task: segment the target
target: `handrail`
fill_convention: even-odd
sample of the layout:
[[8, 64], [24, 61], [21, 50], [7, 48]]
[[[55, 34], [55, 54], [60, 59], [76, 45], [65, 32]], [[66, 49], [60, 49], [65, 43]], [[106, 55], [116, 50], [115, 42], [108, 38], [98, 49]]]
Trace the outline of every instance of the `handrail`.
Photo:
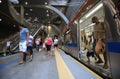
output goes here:
[[67, 25], [64, 29], [62, 33], [64, 34], [67, 30], [67, 28], [68, 30], [77, 18], [78, 20], [78, 17], [80, 17], [83, 11], [84, 12], [91, 3], [92, 5], [93, 0], [87, 0], [85, 4], [83, 5], [79, 11], [73, 18]]

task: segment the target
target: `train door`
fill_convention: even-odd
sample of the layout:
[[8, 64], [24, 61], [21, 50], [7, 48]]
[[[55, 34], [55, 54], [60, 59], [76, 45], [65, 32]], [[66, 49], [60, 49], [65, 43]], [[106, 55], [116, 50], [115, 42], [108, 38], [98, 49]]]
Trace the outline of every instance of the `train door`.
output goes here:
[[105, 19], [106, 26], [107, 32], [107, 37], [108, 53], [110, 61], [110, 67], [112, 74], [113, 79], [120, 79], [120, 60], [119, 62], [120, 58], [120, 0], [103, 0], [104, 5]]
[[[95, 41], [98, 41], [98, 38], [95, 36], [97, 36], [95, 32], [96, 30], [93, 28], [96, 26], [102, 26], [102, 23], [105, 24], [105, 15], [104, 11], [103, 2], [101, 1], [97, 1], [99, 2], [95, 2], [90, 9], [85, 12], [84, 13], [82, 17], [81, 16], [79, 20], [80, 30], [80, 54], [81, 54], [80, 58], [81, 56], [80, 60], [94, 70], [98, 72], [103, 75], [109, 77], [107, 76], [111, 77], [110, 66], [109, 62], [108, 53], [106, 49], [105, 51], [105, 53], [101, 51], [99, 55], [99, 57], [95, 52], [95, 43], [98, 43]], [[96, 25], [93, 21], [92, 23], [92, 19], [93, 17], [97, 17], [98, 21], [99, 19], [100, 24], [98, 25]], [[101, 37], [107, 34], [105, 33], [101, 35], [100, 34], [100, 38], [102, 38], [104, 42], [105, 46], [105, 49], [107, 45], [106, 46], [106, 42], [107, 38], [105, 37], [106, 38]], [[106, 29], [103, 30], [106, 31]], [[101, 61], [98, 60], [102, 59], [101, 60]]]

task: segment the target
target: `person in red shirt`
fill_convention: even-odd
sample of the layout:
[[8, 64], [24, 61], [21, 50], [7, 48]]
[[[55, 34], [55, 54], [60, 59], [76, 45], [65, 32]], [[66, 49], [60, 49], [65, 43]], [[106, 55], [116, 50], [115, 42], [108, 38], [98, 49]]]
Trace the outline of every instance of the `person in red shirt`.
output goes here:
[[49, 56], [50, 54], [51, 56], [51, 47], [53, 44], [52, 38], [48, 35], [45, 40], [47, 51]]

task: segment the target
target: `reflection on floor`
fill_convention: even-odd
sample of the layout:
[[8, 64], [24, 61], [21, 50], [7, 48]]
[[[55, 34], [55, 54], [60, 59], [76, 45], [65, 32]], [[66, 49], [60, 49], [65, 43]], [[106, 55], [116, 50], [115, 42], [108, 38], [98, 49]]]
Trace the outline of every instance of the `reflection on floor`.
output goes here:
[[[18, 62], [20, 61], [15, 62], [15, 63], [10, 65], [7, 67], [3, 69], [0, 69], [0, 79], [59, 79], [58, 76], [58, 74], [56, 64], [55, 57], [53, 56], [46, 56], [44, 51], [38, 52], [35, 50], [34, 51], [34, 58], [32, 62], [30, 62], [28, 61], [21, 65], [18, 65]], [[17, 56], [13, 56], [13, 58], [17, 58], [19, 57], [18, 53]], [[9, 57], [8, 56], [8, 60], [4, 60], [7, 61], [9, 61]]]

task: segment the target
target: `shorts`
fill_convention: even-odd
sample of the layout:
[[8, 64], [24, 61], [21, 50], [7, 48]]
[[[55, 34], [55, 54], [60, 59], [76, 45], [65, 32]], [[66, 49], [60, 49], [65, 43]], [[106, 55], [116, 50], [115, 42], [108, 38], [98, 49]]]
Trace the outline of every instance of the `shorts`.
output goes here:
[[19, 51], [22, 52], [26, 52], [27, 50], [26, 41], [22, 42], [20, 42], [19, 45]]
[[47, 51], [50, 51], [51, 49], [51, 45], [46, 45]]
[[54, 44], [54, 47], [58, 47], [58, 44]]
[[90, 56], [94, 57], [94, 52], [87, 52], [87, 55], [85, 56], [90, 57]]

